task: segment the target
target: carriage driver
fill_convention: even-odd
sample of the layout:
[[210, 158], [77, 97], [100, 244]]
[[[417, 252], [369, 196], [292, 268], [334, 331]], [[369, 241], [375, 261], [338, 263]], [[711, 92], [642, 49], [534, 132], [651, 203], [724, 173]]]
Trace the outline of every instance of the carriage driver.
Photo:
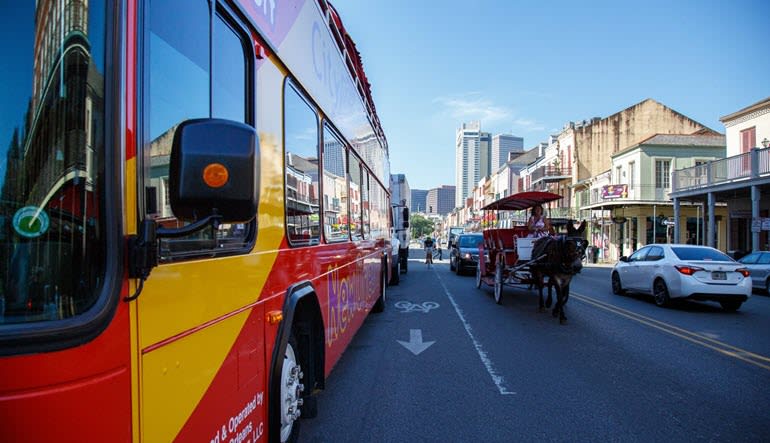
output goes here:
[[542, 205], [537, 205], [532, 208], [531, 215], [528, 221], [528, 227], [529, 231], [528, 238], [538, 238], [548, 236], [551, 231], [550, 221], [543, 215], [543, 209]]

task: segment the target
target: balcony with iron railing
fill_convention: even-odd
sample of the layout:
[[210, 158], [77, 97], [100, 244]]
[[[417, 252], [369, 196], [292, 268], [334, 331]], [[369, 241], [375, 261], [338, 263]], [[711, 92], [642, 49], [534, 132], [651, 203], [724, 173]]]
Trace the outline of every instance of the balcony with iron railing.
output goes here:
[[571, 178], [572, 176], [571, 167], [562, 167], [551, 165], [543, 166], [536, 169], [530, 175], [532, 184], [543, 181], [543, 182], [558, 181]]
[[576, 192], [575, 197], [575, 203], [578, 208], [596, 208], [603, 205], [654, 204], [670, 204], [671, 202], [669, 195], [671, 191], [671, 187], [660, 187], [653, 184], [636, 184], [632, 185], [620, 184], [608, 185], [599, 188], [594, 188]]
[[753, 149], [749, 152], [730, 157], [709, 162], [692, 167], [674, 171], [672, 175], [672, 192], [689, 191], [724, 184], [741, 182], [760, 177], [770, 177], [770, 148]]

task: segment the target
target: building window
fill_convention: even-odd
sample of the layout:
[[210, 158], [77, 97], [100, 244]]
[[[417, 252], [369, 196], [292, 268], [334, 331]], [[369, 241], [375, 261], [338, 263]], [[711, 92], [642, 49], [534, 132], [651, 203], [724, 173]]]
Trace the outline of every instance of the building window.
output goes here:
[[634, 186], [636, 180], [635, 179], [635, 162], [633, 161], [628, 163], [628, 182], [629, 188]]
[[670, 185], [670, 160], [655, 160], [655, 187], [659, 189], [668, 189]]
[[749, 152], [752, 148], [756, 147], [756, 127], [752, 127], [741, 131], [740, 132], [741, 141], [740, 139], [741, 146], [741, 153]]

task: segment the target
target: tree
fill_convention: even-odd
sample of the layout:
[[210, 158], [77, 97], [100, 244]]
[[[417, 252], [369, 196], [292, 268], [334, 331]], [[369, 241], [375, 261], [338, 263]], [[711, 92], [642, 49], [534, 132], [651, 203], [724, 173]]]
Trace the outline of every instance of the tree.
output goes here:
[[428, 234], [432, 233], [434, 229], [434, 222], [431, 220], [418, 214], [412, 214], [410, 218], [410, 225], [413, 233], [412, 238], [417, 238], [422, 236]]

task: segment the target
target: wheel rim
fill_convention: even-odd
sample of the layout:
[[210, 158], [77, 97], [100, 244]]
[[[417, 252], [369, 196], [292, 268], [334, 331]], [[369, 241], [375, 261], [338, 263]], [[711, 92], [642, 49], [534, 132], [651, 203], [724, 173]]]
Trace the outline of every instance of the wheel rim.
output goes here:
[[668, 299], [667, 289], [665, 285], [661, 280], [657, 280], [654, 286], [655, 290], [654, 291], [654, 297], [656, 302], [659, 306], [663, 306], [667, 303]]
[[620, 294], [621, 290], [622, 291], [619, 277], [615, 272], [612, 276], [612, 288], [614, 293], [616, 294]]
[[499, 304], [501, 300], [502, 290], [502, 269], [499, 265], [496, 269], [495, 278], [495, 284], [494, 291], [495, 301]]
[[479, 288], [480, 288], [481, 284], [481, 274], [480, 263], [476, 268], [476, 287]]
[[301, 396], [305, 386], [300, 383], [303, 376], [300, 366], [297, 362], [295, 353], [291, 344], [287, 343], [282, 372], [281, 377], [281, 392], [280, 397], [277, 401], [281, 403], [281, 430], [280, 432], [281, 442], [287, 441], [291, 435], [294, 422], [299, 418], [301, 413], [299, 409], [303, 402]]

